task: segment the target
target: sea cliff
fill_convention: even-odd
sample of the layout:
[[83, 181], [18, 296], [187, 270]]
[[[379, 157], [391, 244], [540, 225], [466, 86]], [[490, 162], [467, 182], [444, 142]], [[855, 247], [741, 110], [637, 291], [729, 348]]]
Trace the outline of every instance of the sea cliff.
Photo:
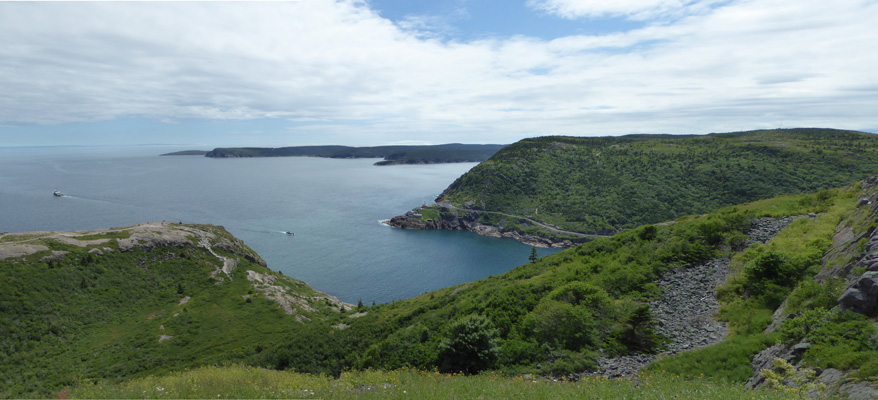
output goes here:
[[498, 225], [488, 225], [480, 222], [481, 218], [485, 212], [478, 210], [467, 210], [443, 206], [417, 207], [403, 215], [392, 218], [385, 223], [390, 226], [403, 229], [424, 230], [464, 230], [474, 232], [481, 235], [495, 237], [511, 238], [530, 245], [542, 247], [565, 248], [587, 241], [587, 237], [574, 237], [570, 238], [548, 237], [522, 232], [518, 230], [508, 228], [506, 219], [501, 220]]

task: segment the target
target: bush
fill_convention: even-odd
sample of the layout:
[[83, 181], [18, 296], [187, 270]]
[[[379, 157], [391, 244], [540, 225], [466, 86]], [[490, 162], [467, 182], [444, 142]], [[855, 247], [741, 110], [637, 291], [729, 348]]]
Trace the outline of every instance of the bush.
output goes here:
[[500, 348], [498, 344], [498, 331], [492, 327], [490, 320], [480, 315], [470, 315], [455, 322], [449, 329], [449, 338], [442, 341], [439, 346], [439, 358], [440, 368], [446, 372], [463, 372], [469, 374], [473, 374], [491, 367], [496, 361], [500, 352]]
[[556, 289], [549, 293], [547, 297], [552, 300], [563, 302], [576, 306], [584, 306], [596, 314], [605, 315], [610, 311], [612, 305], [612, 301], [607, 293], [602, 289], [596, 286], [583, 282], [577, 282], [567, 284]]
[[547, 344], [555, 348], [562, 348], [575, 351], [594, 344], [594, 320], [590, 311], [585, 306], [575, 306], [569, 303], [552, 300], [544, 300], [531, 312], [525, 316], [522, 323], [525, 333], [539, 342]]
[[545, 352], [541, 351], [540, 346], [533, 340], [524, 340], [518, 337], [514, 337], [504, 342], [501, 348], [501, 353], [498, 360], [500, 365], [510, 366], [519, 365], [530, 365], [534, 363], [542, 361], [545, 357]]
[[590, 354], [586, 354], [564, 350], [551, 352], [550, 357], [553, 359], [543, 369], [547, 374], [556, 377], [574, 374], [597, 369], [597, 365], [594, 356]]
[[775, 304], [773, 297], [778, 297], [781, 301], [786, 294], [799, 280], [807, 267], [801, 262], [794, 262], [784, 254], [771, 251], [767, 251], [760, 254], [744, 267], [745, 288], [752, 294], [758, 296], [769, 295], [773, 298], [766, 302]]

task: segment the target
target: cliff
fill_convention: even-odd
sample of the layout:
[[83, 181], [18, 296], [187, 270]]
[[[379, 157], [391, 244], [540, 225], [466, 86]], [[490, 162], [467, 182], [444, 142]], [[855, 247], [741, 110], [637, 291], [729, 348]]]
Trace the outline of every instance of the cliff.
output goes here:
[[[566, 248], [599, 236], [581, 234], [574, 232], [566, 232], [539, 222], [510, 216], [503, 216], [497, 225], [490, 225], [482, 223], [485, 211], [459, 209], [452, 207], [440, 206], [416, 208], [403, 215], [394, 217], [386, 222], [390, 226], [403, 229], [424, 230], [442, 229], [447, 230], [462, 230], [471, 231], [484, 236], [510, 238], [517, 240], [523, 243], [541, 247], [547, 247]], [[508, 221], [515, 221], [515, 229], [506, 228]], [[425, 217], [423, 213], [431, 214], [433, 218]], [[529, 231], [522, 231], [522, 225]]]

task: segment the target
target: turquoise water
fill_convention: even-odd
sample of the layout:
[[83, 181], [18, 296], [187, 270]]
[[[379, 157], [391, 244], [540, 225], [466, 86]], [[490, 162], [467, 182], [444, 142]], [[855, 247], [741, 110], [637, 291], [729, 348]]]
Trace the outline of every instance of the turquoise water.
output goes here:
[[[413, 165], [376, 167], [373, 159], [270, 158], [212, 159], [195, 156], [160, 157], [156, 154], [180, 149], [156, 148], [0, 148], [0, 232], [15, 232], [45, 230], [85, 230], [164, 220], [221, 225], [259, 253], [268, 263], [270, 268], [304, 281], [314, 288], [349, 302], [379, 303], [411, 297], [429, 291], [498, 274], [527, 262], [531, 247], [509, 239], [490, 238], [459, 231], [406, 231], [388, 227], [378, 222], [433, 200], [447, 185], [476, 164]], [[55, 188], [69, 195], [61, 199], [51, 196]], [[541, 256], [558, 250], [540, 249]], [[293, 231], [296, 236], [288, 236], [283, 231]]]

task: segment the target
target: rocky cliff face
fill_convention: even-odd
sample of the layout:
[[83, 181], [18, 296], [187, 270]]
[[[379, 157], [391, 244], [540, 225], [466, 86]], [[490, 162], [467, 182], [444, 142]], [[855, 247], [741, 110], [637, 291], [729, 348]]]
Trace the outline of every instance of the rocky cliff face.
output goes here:
[[479, 221], [482, 211], [470, 210], [463, 212], [453, 208], [443, 207], [439, 209], [440, 219], [426, 219], [419, 213], [419, 209], [412, 210], [403, 215], [394, 217], [386, 223], [391, 226], [404, 229], [425, 230], [435, 229], [454, 230], [465, 230], [474, 232], [485, 236], [511, 238], [527, 244], [542, 247], [566, 248], [576, 244], [569, 240], [554, 238], [549, 238], [522, 233], [515, 230], [506, 229], [504, 225], [496, 226], [481, 224]]
[[[871, 317], [872, 322], [878, 325], [878, 230], [875, 225], [878, 220], [878, 175], [864, 181], [857, 211], [851, 216], [839, 224], [830, 249], [823, 257], [822, 262], [824, 269], [813, 278], [820, 283], [834, 279], [840, 279], [845, 283], [846, 289], [837, 301], [838, 307]], [[827, 386], [828, 393], [857, 400], [874, 399], [878, 398], [878, 387], [868, 382], [858, 382], [849, 376], [855, 371], [844, 372], [833, 368], [817, 371], [816, 381]], [[791, 344], [777, 344], [759, 353], [751, 363], [755, 373], [748, 383], [748, 387], [758, 387], [764, 384], [765, 379], [760, 376], [759, 371], [770, 368], [773, 361], [780, 358], [799, 368], [803, 354], [812, 346], [807, 341]], [[771, 332], [777, 330], [785, 320], [796, 318], [800, 315], [784, 313], [785, 303], [775, 313], [772, 324], [765, 330]]]
[[156, 248], [165, 246], [179, 248], [189, 247], [218, 248], [233, 253], [262, 266], [266, 266], [265, 261], [255, 252], [220, 226], [204, 225], [189, 225], [166, 222], [149, 222], [128, 227], [69, 232], [29, 232], [4, 234], [0, 235], [0, 259], [23, 257], [35, 254], [42, 255], [41, 261], [55, 259], [68, 253], [64, 251], [50, 252], [44, 241], [55, 241], [83, 248], [88, 247], [92, 253], [103, 253], [115, 251], [125, 252], [140, 249], [151, 251]]

